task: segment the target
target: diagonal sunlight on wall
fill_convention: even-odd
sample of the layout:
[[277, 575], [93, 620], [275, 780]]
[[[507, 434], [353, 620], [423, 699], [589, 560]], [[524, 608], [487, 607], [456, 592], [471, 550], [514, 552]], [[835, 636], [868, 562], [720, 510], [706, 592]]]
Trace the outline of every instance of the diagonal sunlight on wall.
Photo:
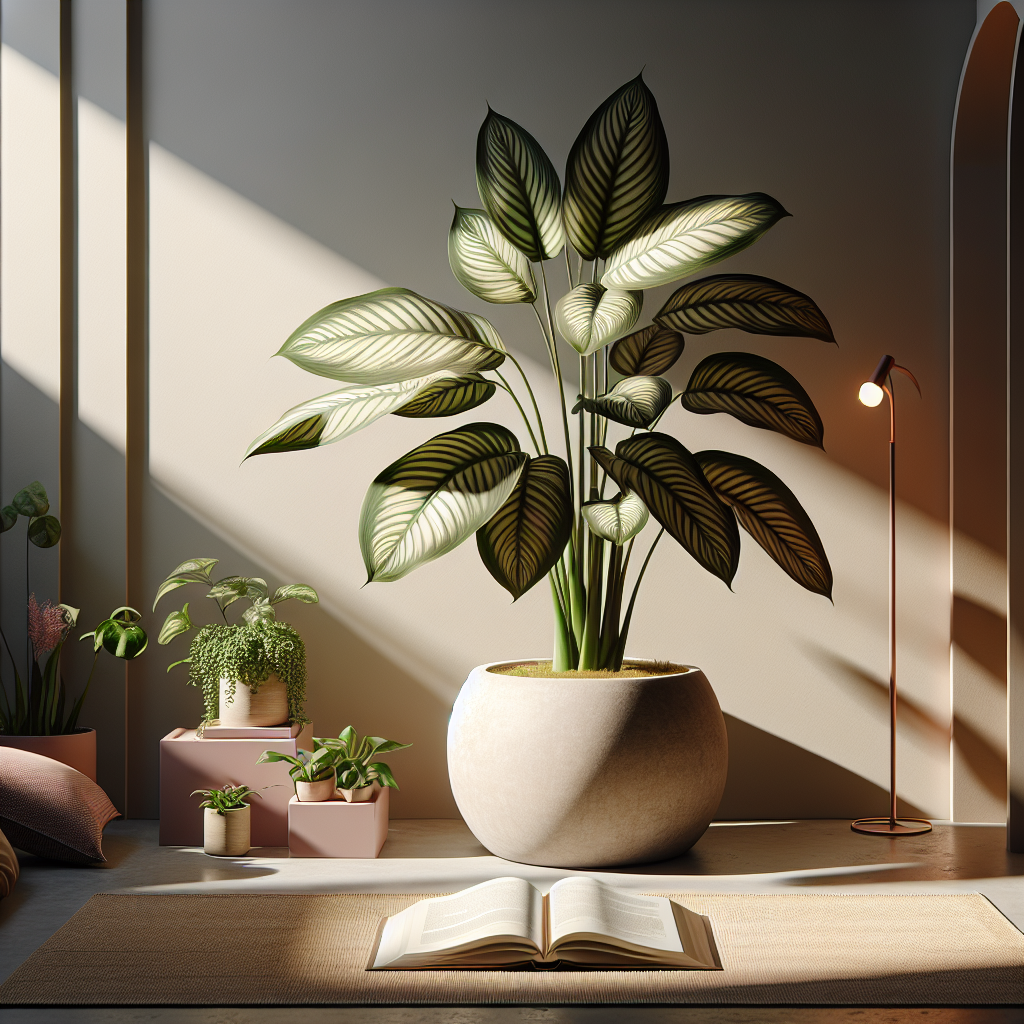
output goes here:
[[[472, 542], [396, 584], [367, 586], [355, 536], [359, 509], [367, 484], [385, 465], [427, 437], [467, 419], [495, 419], [517, 429], [514, 409], [496, 397], [487, 408], [436, 425], [390, 417], [334, 447], [286, 456], [266, 456], [238, 465], [247, 444], [289, 406], [335, 387], [270, 356], [299, 322], [330, 301], [381, 286], [382, 282], [155, 145], [151, 147], [151, 471], [159, 487], [213, 529], [287, 579], [316, 585], [328, 611], [448, 702], [473, 664], [549, 653], [548, 592], [539, 586], [514, 606], [482, 568]], [[851, 684], [849, 667], [872, 681], [887, 679], [887, 495], [810, 449], [720, 416], [695, 418], [674, 407], [663, 425], [693, 450], [722, 446], [761, 460], [790, 484], [819, 528], [835, 572], [835, 606], [798, 588], [747, 537], [733, 594], [668, 541], [648, 573], [630, 646], [633, 654], [683, 660], [703, 666], [727, 712], [888, 787], [888, 729], [873, 693]], [[900, 684], [909, 699], [947, 730], [905, 724], [900, 736], [900, 795], [933, 816], [946, 817], [949, 806], [949, 553], [946, 527], [909, 507], [900, 507]], [[554, 427], [557, 394], [542, 367], [528, 366], [547, 420]], [[344, 650], [334, 653], [343, 674]]]

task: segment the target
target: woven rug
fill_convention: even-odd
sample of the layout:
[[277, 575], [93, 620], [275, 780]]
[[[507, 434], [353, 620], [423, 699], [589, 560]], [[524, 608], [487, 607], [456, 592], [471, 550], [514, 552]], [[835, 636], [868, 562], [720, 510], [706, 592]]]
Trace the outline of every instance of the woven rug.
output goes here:
[[622, 1004], [643, 1005], [1008, 1005], [1024, 1001], [1024, 937], [981, 895], [681, 894], [664, 894], [712, 920], [723, 971], [524, 970], [369, 972], [364, 970], [379, 921], [422, 898], [414, 895], [99, 895], [94, 897], [0, 986], [0, 1006], [111, 1006], [540, 1005]]

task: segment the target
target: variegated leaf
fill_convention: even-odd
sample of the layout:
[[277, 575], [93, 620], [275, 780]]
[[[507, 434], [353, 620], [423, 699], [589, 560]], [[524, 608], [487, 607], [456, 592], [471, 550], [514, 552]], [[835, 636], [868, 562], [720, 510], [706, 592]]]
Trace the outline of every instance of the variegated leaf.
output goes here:
[[254, 602], [261, 600], [267, 601], [269, 597], [268, 585], [264, 579], [255, 577], [229, 576], [218, 581], [208, 592], [207, 598], [215, 600], [222, 612], [233, 603], [241, 599], [247, 599]]
[[193, 558], [185, 561], [175, 568], [161, 584], [156, 594], [153, 604], [154, 612], [157, 604], [164, 595], [190, 583], [199, 583], [208, 586], [212, 586], [211, 571], [218, 563], [219, 559], [203, 558]]
[[676, 290], [655, 317], [656, 322], [666, 327], [695, 334], [702, 334], [721, 329], [734, 328], [755, 334], [813, 338], [836, 343], [830, 324], [814, 301], [808, 296], [771, 279], [750, 275], [717, 275], [686, 283]]
[[672, 387], [664, 378], [655, 376], [637, 376], [625, 378], [614, 385], [612, 389], [604, 395], [592, 399], [581, 397], [572, 411], [576, 413], [581, 407], [587, 410], [627, 426], [638, 428], [646, 428], [658, 418], [672, 400]]
[[306, 604], [318, 603], [319, 599], [316, 591], [313, 587], [303, 584], [293, 584], [279, 586], [270, 600], [270, 604], [275, 605], [289, 599], [295, 599]]
[[448, 248], [450, 265], [457, 280], [474, 295], [491, 303], [510, 303], [533, 302], [537, 294], [536, 283], [532, 268], [526, 256], [500, 233], [491, 218], [482, 210], [461, 208], [457, 206], [449, 233]]
[[656, 431], [634, 436], [619, 443], [614, 454], [604, 447], [590, 447], [590, 451], [601, 466], [622, 489], [636, 492], [655, 519], [706, 569], [730, 585], [737, 568], [739, 553], [739, 537], [735, 516], [712, 489], [692, 454], [673, 437]]
[[[158, 644], [166, 645], [178, 636], [192, 629], [193, 625], [188, 614], [188, 603], [186, 603], [182, 610], [169, 613], [158, 635]], [[97, 637], [97, 647], [102, 644], [102, 639]]]
[[558, 300], [555, 311], [555, 321], [560, 335], [582, 355], [589, 355], [632, 328], [642, 311], [643, 293], [604, 288], [598, 284], [586, 283], [577, 286]]
[[423, 297], [405, 288], [386, 288], [331, 304], [310, 317], [291, 335], [278, 353], [302, 368], [318, 375], [358, 384], [384, 384], [398, 382], [444, 370], [457, 373], [493, 369], [504, 361], [505, 349], [492, 326], [487, 334], [481, 332], [478, 318]]
[[593, 534], [620, 547], [641, 531], [649, 520], [649, 511], [638, 496], [631, 491], [617, 493], [612, 499], [585, 503], [582, 507], [581, 512]]
[[477, 531], [477, 544], [482, 561], [495, 580], [517, 599], [547, 575], [561, 556], [571, 535], [573, 515], [569, 470], [562, 458], [550, 455], [541, 455], [526, 462], [515, 486], [508, 498], [495, 515]]
[[476, 163], [477, 186], [484, 207], [501, 234], [533, 262], [556, 257], [564, 243], [560, 199], [561, 190], [557, 174], [549, 159], [532, 135], [515, 122], [489, 109], [478, 136]]
[[413, 418], [432, 418], [452, 416], [475, 408], [490, 399], [495, 392], [497, 385], [476, 373], [457, 376], [444, 375], [426, 386], [410, 401], [394, 411], [394, 415]]
[[667, 141], [654, 96], [642, 80], [642, 76], [637, 76], [610, 96], [591, 116], [575, 141], [567, 162], [563, 214], [569, 239], [584, 259], [605, 258], [629, 238], [642, 219], [664, 201], [669, 179], [669, 153]]
[[385, 582], [400, 579], [413, 569], [452, 550], [489, 520], [508, 498], [528, 457], [510, 430], [494, 423], [474, 423], [436, 436], [387, 467], [370, 485], [360, 513], [359, 541], [369, 581]]
[[781, 218], [789, 214], [771, 197], [761, 192], [738, 196], [706, 196], [662, 207], [648, 215], [635, 231], [631, 239], [611, 254], [601, 280], [606, 287], [641, 289], [669, 283], [708, 267], [739, 252], [753, 243]]
[[831, 599], [833, 581], [831, 568], [818, 534], [806, 512], [791, 491], [776, 475], [755, 461], [736, 454], [712, 450], [696, 453], [695, 457], [709, 482], [721, 499], [731, 506], [741, 524], [784, 571], [809, 591]]
[[776, 431], [803, 443], [823, 448], [823, 424], [812, 401], [798, 381], [779, 364], [760, 356], [743, 352], [719, 352], [707, 357], [696, 366], [681, 400], [682, 405], [691, 412], [705, 414], [724, 412], [751, 426]]
[[678, 359], [684, 350], [685, 340], [683, 335], [674, 330], [655, 323], [618, 340], [610, 351], [609, 359], [612, 367], [623, 376], [657, 376], [668, 370]]
[[418, 400], [434, 382], [452, 379], [442, 372], [389, 384], [351, 386], [299, 404], [288, 411], [271, 427], [250, 444], [244, 458], [262, 454], [303, 450], [331, 444], [360, 430], [382, 417]]

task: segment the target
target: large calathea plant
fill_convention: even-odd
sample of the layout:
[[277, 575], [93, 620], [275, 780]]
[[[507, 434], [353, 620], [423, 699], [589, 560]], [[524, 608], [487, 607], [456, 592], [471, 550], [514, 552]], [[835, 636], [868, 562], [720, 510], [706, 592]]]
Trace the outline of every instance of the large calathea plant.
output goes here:
[[[561, 424], [545, 423], [524, 370], [487, 320], [400, 288], [388, 288], [329, 304], [298, 327], [278, 353], [309, 372], [346, 383], [345, 387], [292, 408], [249, 446], [248, 456], [312, 448], [336, 442], [386, 415], [436, 419], [472, 410], [501, 391], [516, 403], [532, 452], [504, 425], [477, 421], [436, 435], [383, 470], [370, 486], [362, 507], [358, 538], [370, 581], [395, 581], [475, 535], [482, 562], [516, 599], [547, 576], [554, 599], [556, 670], [620, 668], [639, 584], [656, 545], [666, 532], [707, 570], [730, 585], [738, 566], [740, 524], [796, 582], [814, 593], [831, 596], [832, 572], [815, 528], [791, 490], [767, 468], [744, 456], [713, 450], [694, 452], [656, 426], [674, 399], [696, 415], [724, 412], [751, 426], [777, 431], [801, 443], [822, 447], [823, 423], [804, 389], [785, 368], [757, 354], [720, 351], [698, 361], [681, 396], [662, 375], [682, 356], [685, 337], [725, 329], [835, 341], [825, 316], [808, 296], [766, 277], [723, 273], [683, 282], [646, 327], [635, 331], [646, 289], [691, 277], [751, 245], [787, 212], [769, 195], [704, 196], [666, 205], [670, 154], [654, 96], [639, 76], [615, 92], [591, 116], [569, 152], [564, 185], [536, 140], [522, 126], [490, 110], [479, 132], [475, 167], [482, 209], [457, 208], [448, 238], [453, 274], [471, 293], [489, 302], [532, 305], [562, 399]], [[562, 256], [569, 289], [552, 307], [545, 262]], [[565, 356], [579, 359], [579, 400], [568, 409], [561, 381]], [[636, 538], [651, 517], [661, 526], [644, 557], [632, 558]], [[503, 371], [509, 363], [518, 371], [516, 384]]]

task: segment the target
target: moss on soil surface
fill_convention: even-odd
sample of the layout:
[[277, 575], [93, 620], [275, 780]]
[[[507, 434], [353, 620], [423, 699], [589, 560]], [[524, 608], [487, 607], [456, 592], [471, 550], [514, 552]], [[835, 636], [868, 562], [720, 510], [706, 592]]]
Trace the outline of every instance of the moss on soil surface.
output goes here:
[[685, 672], [688, 667], [668, 662], [637, 662], [626, 660], [621, 671], [601, 670], [571, 670], [563, 672], [552, 672], [552, 661], [510, 663], [488, 669], [492, 673], [519, 677], [569, 679], [573, 678], [586, 679], [606, 679], [647, 677]]

